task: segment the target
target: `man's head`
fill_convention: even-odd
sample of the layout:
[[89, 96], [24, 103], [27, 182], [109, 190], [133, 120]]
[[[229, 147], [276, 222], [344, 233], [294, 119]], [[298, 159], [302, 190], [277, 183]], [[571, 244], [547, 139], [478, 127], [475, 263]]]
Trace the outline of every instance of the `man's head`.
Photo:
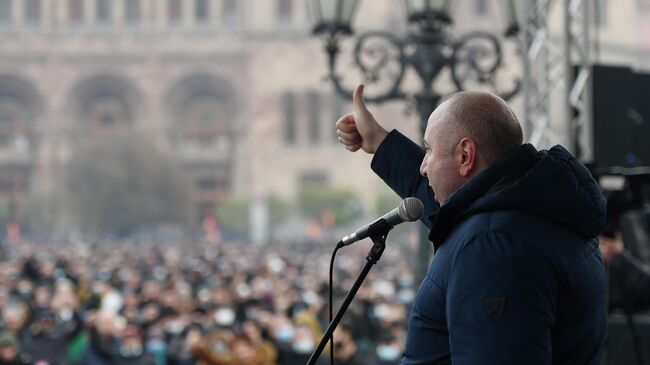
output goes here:
[[516, 116], [503, 100], [492, 94], [480, 92], [460, 92], [453, 95], [440, 105], [430, 116], [424, 136], [426, 153], [420, 168], [420, 173], [429, 178], [429, 184], [434, 191], [438, 203], [443, 204], [448, 197], [476, 174], [521, 145], [523, 141], [522, 131]]
[[12, 333], [8, 331], [4, 331], [0, 336], [0, 362], [5, 363], [13, 363], [18, 355], [18, 350], [19, 345], [16, 336]]

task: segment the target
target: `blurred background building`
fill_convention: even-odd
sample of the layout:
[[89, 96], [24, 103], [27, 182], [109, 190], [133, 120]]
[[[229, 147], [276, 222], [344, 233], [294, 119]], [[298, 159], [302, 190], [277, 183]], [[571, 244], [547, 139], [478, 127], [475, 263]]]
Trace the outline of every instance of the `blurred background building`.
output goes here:
[[[57, 324], [75, 323], [74, 336], [106, 331], [120, 339], [146, 338], [149, 353], [158, 353], [164, 336], [173, 335], [162, 355], [194, 357], [190, 350], [217, 348], [222, 339], [201, 340], [222, 327], [233, 328], [248, 320], [270, 334], [276, 350], [288, 345], [279, 330], [292, 323], [304, 335], [316, 320], [312, 343], [327, 323], [324, 308], [327, 257], [333, 229], [347, 229], [396, 206], [398, 199], [370, 170], [371, 155], [348, 152], [337, 143], [334, 124], [341, 115], [352, 111], [349, 102], [337, 96], [328, 78], [327, 56], [321, 40], [313, 35], [306, 0], [0, 0], [0, 309], [2, 313], [0, 347], [18, 344], [13, 336], [31, 331], [32, 320], [52, 324], [50, 309], [58, 311]], [[650, 142], [650, 102], [650, 0], [572, 0], [558, 1], [458, 0], [453, 3], [451, 35], [456, 38], [473, 31], [487, 31], [502, 40], [505, 70], [512, 78], [539, 82], [539, 124], [535, 124], [523, 90], [508, 101], [520, 117], [527, 139], [543, 149], [560, 142], [579, 154], [594, 168], [611, 205], [609, 235], [623, 238], [627, 253], [650, 262]], [[363, 359], [395, 363], [404, 339], [406, 314], [418, 284], [415, 262], [422, 259], [411, 230], [397, 227], [391, 235], [397, 249], [387, 250], [383, 268], [374, 272], [351, 314], [355, 320], [352, 333]], [[585, 148], [576, 151], [573, 109], [564, 108], [570, 96], [565, 64], [566, 12], [588, 5], [582, 19], [588, 37], [586, 65], [595, 67]], [[627, 363], [650, 357], [650, 316], [636, 313], [648, 307], [629, 308], [627, 301], [649, 291], [610, 285], [610, 329], [607, 363]], [[402, 0], [366, 0], [361, 1], [354, 24], [355, 32], [381, 30], [404, 36], [409, 30]], [[420, 141], [420, 122], [414, 99], [370, 105], [387, 129], [397, 128], [415, 141]], [[337, 297], [344, 296], [364, 254], [361, 244], [339, 259]], [[348, 87], [367, 80], [353, 72], [352, 37], [343, 40], [339, 68]], [[516, 4], [522, 32], [507, 40], [505, 4]], [[111, 307], [115, 329], [106, 329], [94, 315], [101, 307]], [[456, 91], [446, 70], [434, 86], [441, 96]], [[176, 240], [138, 239], [138, 232], [172, 232]], [[418, 77], [407, 73], [404, 87], [410, 92], [420, 87]], [[528, 34], [525, 19], [544, 17], [537, 30]], [[66, 338], [51, 336], [53, 352], [60, 353]], [[33, 341], [23, 352], [51, 349]], [[526, 56], [536, 72], [526, 72]], [[334, 342], [353, 343], [344, 336]]]
[[[117, 131], [127, 132], [152, 145], [181, 168], [186, 181], [189, 205], [186, 223], [195, 228], [229, 196], [236, 195], [260, 202], [275, 197], [294, 202], [302, 186], [315, 185], [345, 188], [353, 193], [368, 213], [378, 196], [388, 191], [368, 169], [371, 155], [350, 154], [337, 144], [333, 124], [340, 115], [351, 111], [348, 103], [337, 97], [326, 79], [326, 58], [319, 40], [312, 36], [304, 0], [0, 0], [0, 211], [5, 220], [26, 220], [20, 216], [34, 200], [49, 224], [61, 228], [70, 226], [70, 218], [60, 203], [52, 203], [66, 194], [66, 167], [82, 145]], [[626, 0], [615, 4], [602, 0], [593, 2], [591, 24], [594, 62], [615, 63], [640, 69], [650, 67], [650, 3], [645, 0]], [[489, 0], [459, 0], [453, 5], [454, 31], [460, 34], [473, 30], [503, 31], [506, 23], [502, 2]], [[402, 4], [384, 0], [361, 3], [356, 22], [358, 30], [382, 29], [404, 34], [407, 26]], [[412, 138], [419, 140], [418, 118], [412, 105], [399, 102], [372, 106], [389, 128], [398, 128]], [[561, 3], [557, 1], [549, 12], [551, 38], [560, 39], [562, 30]], [[556, 111], [549, 127], [561, 131], [540, 144], [566, 143], [562, 130], [568, 122]], [[515, 73], [521, 73], [521, 58], [515, 47], [510, 47], [505, 63]], [[516, 96], [511, 102], [522, 115], [521, 96]], [[441, 77], [440, 89], [452, 91], [449, 80]], [[350, 78], [349, 85], [363, 80]]]
[[[91, 0], [0, 0], [0, 118], [1, 122], [0, 197], [8, 216], [13, 216], [29, 194], [54, 195], [61, 193], [66, 165], [79, 145], [116, 130], [132, 131], [179, 161], [189, 186], [190, 221], [195, 225], [230, 193], [264, 198], [271, 193], [291, 199], [298, 186], [304, 182], [347, 186], [368, 199], [381, 185], [370, 174], [358, 172], [367, 169], [369, 158], [347, 155], [336, 143], [334, 122], [347, 109], [322, 80], [324, 73], [319, 41], [311, 38], [304, 2], [292, 0], [271, 1]], [[382, 23], [394, 21], [397, 16], [386, 4], [370, 8]], [[389, 119], [407, 119], [397, 112]]]

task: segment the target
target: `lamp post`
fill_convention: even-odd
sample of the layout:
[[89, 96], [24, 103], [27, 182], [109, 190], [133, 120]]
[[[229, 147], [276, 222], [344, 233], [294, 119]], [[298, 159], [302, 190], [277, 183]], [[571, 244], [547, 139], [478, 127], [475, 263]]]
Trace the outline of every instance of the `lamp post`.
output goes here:
[[[435, 91], [433, 85], [444, 69], [449, 70], [450, 82], [456, 90], [481, 89], [495, 93], [507, 100], [519, 91], [521, 82], [517, 79], [505, 86], [496, 78], [503, 68], [502, 49], [498, 37], [488, 32], [473, 32], [457, 37], [448, 31], [453, 22], [450, 13], [452, 0], [404, 0], [409, 30], [402, 38], [386, 31], [370, 31], [357, 35], [353, 53], [354, 63], [367, 85], [367, 90], [373, 90], [373, 85], [380, 89], [366, 96], [367, 102], [382, 102], [392, 100], [415, 100], [415, 106], [420, 118], [420, 130], [424, 133], [428, 118], [438, 104], [442, 96]], [[339, 96], [351, 99], [353, 87], [346, 87], [337, 69], [341, 41], [354, 33], [352, 21], [359, 4], [359, 0], [308, 0], [310, 14], [314, 22], [313, 35], [323, 37], [328, 58], [329, 78]], [[418, 256], [420, 260], [417, 272], [421, 277], [427, 269], [431, 248], [426, 232], [421, 232]], [[506, 37], [515, 35], [518, 31], [514, 0], [508, 0], [506, 15], [509, 23], [505, 32]], [[421, 87], [414, 93], [404, 92], [404, 82], [407, 72], [415, 73], [421, 82]]]

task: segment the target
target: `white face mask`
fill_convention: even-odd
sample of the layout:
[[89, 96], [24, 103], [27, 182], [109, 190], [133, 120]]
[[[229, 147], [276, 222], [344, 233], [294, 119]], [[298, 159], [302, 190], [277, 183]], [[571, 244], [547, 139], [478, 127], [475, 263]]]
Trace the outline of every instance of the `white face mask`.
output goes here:
[[400, 355], [400, 353], [395, 347], [386, 345], [379, 345], [376, 350], [377, 356], [380, 360], [385, 361], [394, 361], [398, 359]]
[[234, 323], [235, 319], [235, 314], [233, 310], [229, 308], [224, 308], [217, 310], [214, 315], [214, 319], [217, 324], [221, 326], [230, 326]]
[[65, 322], [73, 318], [73, 312], [70, 308], [64, 307], [66, 308], [61, 309], [58, 314], [60, 319]]
[[275, 336], [278, 341], [286, 343], [292, 341], [294, 336], [294, 329], [290, 326], [286, 325], [278, 328], [275, 332]]
[[314, 341], [310, 339], [304, 339], [296, 341], [293, 345], [293, 348], [296, 353], [303, 354], [308, 354], [312, 352], [314, 348]]
[[131, 347], [127, 347], [121, 346], [119, 350], [121, 356], [122, 356], [126, 358], [133, 358], [141, 356], [143, 354], [143, 350], [142, 346]]
[[405, 287], [409, 287], [413, 285], [414, 281], [414, 277], [407, 275], [403, 276], [401, 276], [398, 280], [400, 286]]
[[148, 351], [153, 353], [164, 352], [166, 348], [166, 343], [160, 339], [152, 339], [147, 342], [146, 347]]
[[168, 322], [165, 327], [166, 331], [172, 334], [177, 334], [181, 333], [184, 329], [185, 327], [184, 323], [180, 320], [173, 320], [175, 321]]
[[386, 304], [378, 304], [373, 307], [373, 313], [376, 318], [382, 319], [386, 317], [390, 314], [390, 307]]

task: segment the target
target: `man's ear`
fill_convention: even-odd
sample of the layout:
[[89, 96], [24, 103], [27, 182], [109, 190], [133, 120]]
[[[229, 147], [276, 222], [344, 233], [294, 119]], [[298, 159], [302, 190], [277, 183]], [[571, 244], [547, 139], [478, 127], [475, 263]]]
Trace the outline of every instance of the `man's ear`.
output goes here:
[[459, 172], [462, 177], [471, 177], [476, 169], [477, 165], [477, 145], [475, 141], [469, 138], [463, 138], [459, 143], [460, 163]]

